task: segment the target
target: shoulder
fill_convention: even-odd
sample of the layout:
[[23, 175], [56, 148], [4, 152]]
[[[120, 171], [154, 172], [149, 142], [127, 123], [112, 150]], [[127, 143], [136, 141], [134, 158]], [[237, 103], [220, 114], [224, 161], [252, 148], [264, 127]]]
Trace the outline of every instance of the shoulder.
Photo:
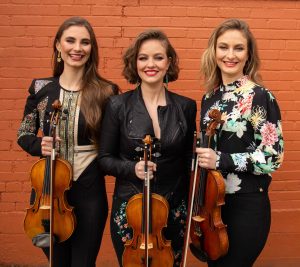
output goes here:
[[56, 86], [60, 83], [58, 83], [58, 78], [53, 77], [49, 77], [47, 78], [43, 78], [33, 79], [29, 90], [34, 94], [38, 94], [41, 91], [46, 89], [47, 88], [51, 88]]
[[262, 100], [267, 101], [276, 101], [275, 97], [271, 91], [267, 88], [261, 85], [254, 83], [252, 89], [254, 93], [254, 97], [259, 100], [262, 101]]
[[132, 99], [132, 96], [135, 92], [135, 90], [129, 90], [129, 91], [119, 94], [110, 96], [109, 99], [109, 104], [112, 108], [116, 109], [119, 108], [124, 105], [130, 100]]
[[173, 92], [167, 91], [172, 100], [176, 102], [176, 104], [180, 105], [183, 109], [196, 109], [196, 101], [188, 97], [181, 95], [178, 94]]

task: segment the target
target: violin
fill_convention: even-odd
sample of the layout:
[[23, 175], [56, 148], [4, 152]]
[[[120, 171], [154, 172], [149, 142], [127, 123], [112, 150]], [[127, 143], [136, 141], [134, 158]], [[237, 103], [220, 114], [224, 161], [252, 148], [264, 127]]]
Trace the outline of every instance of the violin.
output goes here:
[[[225, 184], [224, 179], [219, 171], [213, 170], [209, 170], [199, 167], [197, 154], [195, 152], [192, 164], [190, 193], [189, 200], [186, 233], [183, 257], [182, 267], [186, 267], [187, 250], [189, 242], [189, 238], [191, 238], [190, 249], [193, 255], [202, 261], [215, 260], [227, 254], [229, 245], [226, 227], [222, 222], [221, 213], [221, 206], [225, 204]], [[216, 129], [220, 123], [224, 123], [221, 119], [221, 114], [219, 110], [214, 109], [209, 112], [209, 116], [211, 120], [208, 125], [204, 138], [202, 147], [211, 147], [211, 139], [215, 134]], [[200, 143], [201, 138], [200, 134], [195, 133], [194, 137], [194, 152], [196, 147], [200, 147]]]
[[165, 239], [162, 233], [162, 229], [167, 226], [167, 220], [169, 212], [169, 205], [166, 199], [163, 197], [150, 191], [150, 181], [148, 169], [148, 157], [151, 161], [152, 149], [152, 145], [153, 141], [150, 135], [145, 135], [147, 136], [143, 139], [144, 145], [145, 177], [144, 182], [143, 193], [135, 195], [129, 199], [126, 208], [126, 215], [128, 224], [133, 230], [133, 238], [126, 241], [124, 251], [122, 257], [122, 261], [123, 267], [172, 267], [174, 262], [174, 257], [171, 245], [171, 241]]
[[[26, 215], [24, 221], [24, 230], [26, 234], [33, 242], [37, 247], [49, 247], [49, 266], [52, 266], [53, 252], [53, 242], [62, 242], [68, 239], [72, 234], [76, 225], [76, 219], [72, 207], [68, 204], [65, 193], [71, 188], [72, 174], [72, 168], [69, 162], [60, 158], [56, 158], [55, 147], [55, 141], [53, 141], [51, 156], [46, 156], [46, 158], [42, 158], [33, 164], [30, 173], [31, 185], [35, 192], [35, 200], [33, 205], [27, 209]], [[49, 135], [55, 140], [56, 132], [56, 127], [58, 123], [61, 112], [61, 105], [59, 100], [55, 100], [52, 106], [54, 110], [51, 115]]]

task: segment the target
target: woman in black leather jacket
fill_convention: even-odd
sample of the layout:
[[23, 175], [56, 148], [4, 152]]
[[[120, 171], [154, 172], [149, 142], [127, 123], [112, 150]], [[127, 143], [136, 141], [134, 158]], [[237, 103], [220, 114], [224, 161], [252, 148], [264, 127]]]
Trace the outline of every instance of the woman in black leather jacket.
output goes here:
[[171, 240], [175, 259], [174, 267], [180, 265], [183, 244], [184, 228], [186, 216], [189, 185], [189, 174], [193, 140], [193, 135], [195, 128], [196, 106], [195, 101], [171, 92], [167, 89], [167, 82], [177, 80], [179, 71], [177, 54], [165, 34], [158, 30], [147, 30], [139, 35], [123, 56], [124, 64], [123, 75], [131, 84], [138, 83], [137, 88], [117, 96], [111, 97], [106, 107], [105, 114], [102, 124], [99, 157], [99, 161], [104, 171], [108, 174], [116, 177], [111, 216], [111, 236], [120, 266], [122, 266], [122, 255], [126, 240], [132, 238], [132, 229], [128, 227], [125, 212], [127, 201], [134, 195], [143, 191], [144, 161], [137, 161], [138, 155], [135, 149], [143, 145], [142, 140], [147, 133], [158, 139], [160, 156], [148, 163], [151, 179], [151, 188], [153, 193], [158, 193], [167, 199], [170, 205], [168, 225], [164, 232], [166, 239]]

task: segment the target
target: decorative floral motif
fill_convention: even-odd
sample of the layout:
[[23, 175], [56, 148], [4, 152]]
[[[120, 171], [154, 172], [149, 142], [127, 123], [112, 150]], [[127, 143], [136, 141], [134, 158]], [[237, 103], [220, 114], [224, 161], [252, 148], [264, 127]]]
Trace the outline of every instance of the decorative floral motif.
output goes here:
[[233, 160], [235, 165], [237, 166], [236, 171], [246, 171], [247, 169], [247, 158], [248, 158], [246, 153], [244, 154], [232, 154], [231, 156]]
[[216, 108], [221, 112], [224, 123], [221, 127], [217, 141], [218, 145], [222, 143], [222, 150], [220, 149], [218, 156], [218, 168], [223, 171], [229, 173], [226, 180], [226, 190], [229, 194], [240, 190], [243, 186], [242, 180], [239, 178], [240, 172], [243, 172], [243, 176], [250, 180], [252, 175], [262, 175], [269, 174], [278, 169], [282, 162], [284, 154], [283, 149], [284, 144], [282, 134], [280, 111], [276, 101], [271, 92], [249, 80], [246, 75], [240, 79], [228, 85], [222, 85], [211, 94], [207, 94], [202, 102], [201, 127], [205, 129], [209, 120], [208, 115], [210, 110]]
[[116, 212], [114, 216], [113, 220], [117, 225], [119, 229], [117, 233], [121, 236], [122, 240], [124, 243], [128, 240], [132, 239], [132, 229], [129, 227], [128, 226], [126, 215], [126, 210], [127, 202], [123, 202], [120, 207], [119, 211]]
[[48, 102], [48, 95], [47, 97], [43, 99], [39, 104], [38, 102], [37, 108], [39, 112], [39, 114], [40, 128], [43, 129], [44, 127], [44, 118], [46, 110], [46, 109]]
[[23, 136], [26, 135], [35, 135], [35, 133], [37, 129], [36, 120], [37, 122], [37, 110], [35, 109], [34, 108], [33, 112], [26, 115], [25, 116], [18, 131], [17, 137], [18, 139]]
[[187, 214], [187, 209], [186, 204], [184, 200], [183, 199], [179, 206], [175, 208], [170, 211], [170, 214], [172, 214], [173, 219], [172, 223], [176, 223], [182, 225], [182, 228], [179, 233], [179, 236], [183, 238], [184, 236], [185, 225]]
[[47, 80], [36, 80], [34, 86], [35, 94], [36, 94], [44, 87], [49, 83], [53, 81]]
[[253, 109], [250, 119], [250, 120], [254, 129], [256, 130], [260, 128], [262, 124], [266, 119], [266, 110], [263, 108], [265, 107], [257, 106]]
[[276, 130], [276, 125], [272, 123], [268, 122], [267, 122], [262, 126], [261, 130], [262, 138], [262, 145], [271, 146], [273, 146], [278, 140], [278, 136]]
[[226, 193], [232, 194], [241, 189], [240, 185], [241, 183], [241, 179], [239, 179], [237, 175], [233, 173], [229, 173], [224, 181], [225, 181], [225, 187]]

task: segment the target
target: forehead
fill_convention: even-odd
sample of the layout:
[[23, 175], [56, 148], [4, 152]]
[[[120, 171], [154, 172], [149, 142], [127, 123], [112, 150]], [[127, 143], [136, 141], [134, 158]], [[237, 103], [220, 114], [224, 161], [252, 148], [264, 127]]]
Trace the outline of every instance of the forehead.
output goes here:
[[150, 40], [145, 40], [141, 45], [139, 50], [139, 54], [144, 53], [166, 53], [166, 49], [164, 44], [163, 41], [158, 40], [154, 39], [148, 39]]
[[247, 44], [247, 40], [243, 33], [244, 32], [242, 32], [238, 30], [228, 30], [223, 33], [223, 34], [218, 37], [217, 42], [218, 43], [234, 43]]
[[82, 39], [90, 39], [90, 35], [87, 29], [83, 26], [71, 26], [65, 30], [64, 31], [61, 38], [72, 37]]

